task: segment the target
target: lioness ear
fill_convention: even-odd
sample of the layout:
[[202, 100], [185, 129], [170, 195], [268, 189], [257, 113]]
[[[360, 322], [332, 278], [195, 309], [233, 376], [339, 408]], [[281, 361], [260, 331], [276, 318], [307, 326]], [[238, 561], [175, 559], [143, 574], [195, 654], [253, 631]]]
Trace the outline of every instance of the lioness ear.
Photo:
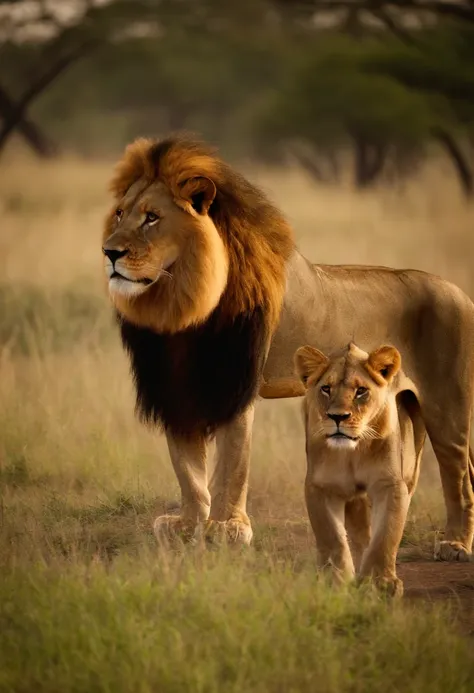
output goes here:
[[401, 366], [401, 356], [397, 349], [391, 346], [384, 345], [371, 353], [368, 360], [367, 366], [372, 376], [376, 375], [376, 380], [381, 377], [384, 381], [389, 382], [393, 379], [398, 372]]
[[190, 203], [194, 210], [202, 215], [207, 214], [216, 194], [216, 187], [213, 181], [206, 177], [192, 177], [180, 184], [180, 194], [183, 199]]
[[306, 386], [309, 376], [316, 376], [317, 380], [323, 374], [329, 364], [329, 359], [319, 350], [311, 346], [304, 346], [299, 348], [295, 353], [294, 358], [295, 369], [297, 374]]

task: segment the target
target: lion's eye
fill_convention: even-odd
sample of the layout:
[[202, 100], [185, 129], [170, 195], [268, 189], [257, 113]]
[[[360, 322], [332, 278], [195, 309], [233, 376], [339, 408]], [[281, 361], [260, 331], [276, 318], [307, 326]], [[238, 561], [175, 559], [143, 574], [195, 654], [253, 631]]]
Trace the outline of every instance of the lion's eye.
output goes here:
[[120, 220], [123, 215], [123, 210], [121, 208], [117, 208], [119, 209], [116, 209], [115, 214], [117, 218], [118, 219]]
[[330, 386], [326, 385], [321, 387], [321, 391], [324, 395], [329, 396], [330, 394], [331, 389]]
[[355, 394], [356, 398], [362, 397], [363, 396], [367, 393], [368, 389], [364, 387], [358, 387]]
[[159, 218], [157, 214], [153, 212], [150, 211], [146, 213], [145, 223], [150, 224], [155, 223]]

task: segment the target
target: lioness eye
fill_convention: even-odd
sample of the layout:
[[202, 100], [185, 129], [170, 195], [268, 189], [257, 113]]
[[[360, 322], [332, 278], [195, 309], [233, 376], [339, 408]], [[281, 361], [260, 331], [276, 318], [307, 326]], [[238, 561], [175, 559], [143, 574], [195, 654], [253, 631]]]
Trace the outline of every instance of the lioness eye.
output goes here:
[[149, 224], [153, 223], [157, 221], [159, 217], [158, 216], [156, 213], [150, 211], [146, 213], [146, 217], [145, 222]]
[[359, 387], [356, 391], [356, 397], [360, 397], [366, 394], [367, 392], [367, 388], [363, 387]]
[[330, 386], [326, 385], [321, 387], [321, 391], [324, 395], [329, 396], [330, 394]]
[[119, 208], [117, 208], [115, 213], [117, 218], [120, 219], [123, 215], [123, 210]]

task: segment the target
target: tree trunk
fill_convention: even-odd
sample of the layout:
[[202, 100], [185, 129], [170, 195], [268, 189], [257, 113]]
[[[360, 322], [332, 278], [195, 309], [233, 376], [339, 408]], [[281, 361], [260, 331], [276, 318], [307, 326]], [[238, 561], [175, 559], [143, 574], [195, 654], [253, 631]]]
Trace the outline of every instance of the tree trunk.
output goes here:
[[333, 183], [338, 180], [339, 174], [336, 157], [328, 154], [317, 157], [317, 154], [297, 146], [293, 146], [290, 150], [291, 155], [303, 169], [319, 182], [324, 184]]
[[376, 180], [381, 174], [385, 164], [387, 152], [387, 147], [383, 145], [370, 142], [363, 137], [352, 133], [352, 137], [354, 145], [354, 182], [357, 188], [367, 188], [374, 184]]
[[467, 197], [471, 197], [474, 192], [474, 172], [473, 167], [468, 160], [461, 148], [459, 144], [449, 132], [441, 128], [437, 128], [433, 131], [433, 135], [443, 148], [448, 155], [454, 167], [460, 182], [463, 192]]
[[98, 45], [98, 41], [91, 40], [71, 50], [68, 54], [57, 57], [55, 62], [46, 69], [26, 90], [17, 102], [12, 103], [13, 107], [9, 114], [0, 131], [0, 153], [4, 148], [8, 139], [19, 126], [20, 123], [24, 123], [27, 110], [33, 101], [37, 98], [70, 66]]
[[0, 134], [0, 152], [4, 146], [9, 136], [13, 129], [18, 129], [24, 138], [38, 156], [45, 158], [53, 156], [57, 151], [55, 144], [46, 136], [34, 122], [25, 118], [17, 119], [16, 114], [16, 105], [5, 90], [0, 85], [0, 115], [3, 121], [2, 128]]

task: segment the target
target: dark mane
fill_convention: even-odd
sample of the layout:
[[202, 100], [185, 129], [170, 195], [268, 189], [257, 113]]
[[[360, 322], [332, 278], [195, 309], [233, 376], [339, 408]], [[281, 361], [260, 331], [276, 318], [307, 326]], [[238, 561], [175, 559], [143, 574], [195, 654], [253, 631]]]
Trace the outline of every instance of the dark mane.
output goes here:
[[158, 334], [147, 329], [136, 327], [118, 316], [123, 344], [131, 357], [131, 366], [137, 393], [136, 407], [140, 418], [144, 421], [159, 424], [176, 436], [212, 435], [217, 428], [229, 422], [252, 402], [257, 394], [264, 362], [267, 337], [264, 316], [261, 309], [257, 309], [251, 314], [243, 315], [231, 322], [223, 323], [216, 311], [203, 325], [172, 334]]

